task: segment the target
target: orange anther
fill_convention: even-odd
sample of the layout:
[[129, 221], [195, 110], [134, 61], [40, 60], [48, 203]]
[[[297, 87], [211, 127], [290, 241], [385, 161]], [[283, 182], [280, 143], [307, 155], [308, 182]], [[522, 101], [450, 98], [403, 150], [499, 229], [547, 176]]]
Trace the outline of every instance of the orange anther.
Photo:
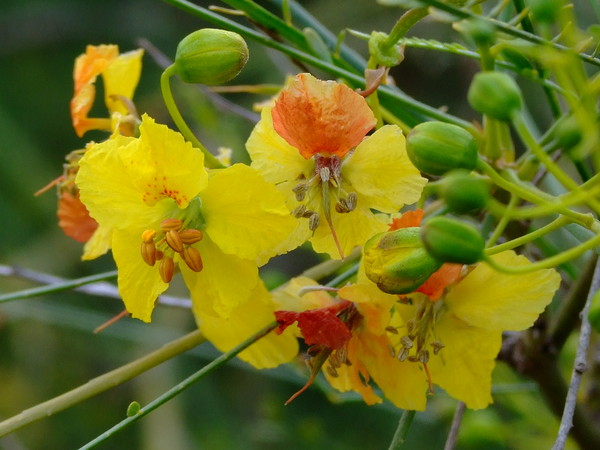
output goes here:
[[162, 231], [166, 232], [170, 230], [174, 230], [179, 231], [183, 225], [183, 222], [179, 219], [175, 219], [171, 218], [173, 219], [166, 219], [161, 222], [161, 227]]
[[184, 245], [191, 245], [200, 241], [203, 237], [202, 231], [195, 229], [184, 229], [179, 234]]
[[199, 251], [193, 247], [186, 247], [183, 252], [182, 255], [185, 262], [190, 269], [195, 272], [199, 272], [203, 269], [203, 264], [201, 256]]
[[153, 241], [146, 242], [144, 241], [141, 245], [141, 252], [142, 258], [149, 266], [154, 266], [156, 259], [156, 249], [155, 245]]
[[170, 230], [166, 232], [165, 236], [167, 244], [176, 252], [180, 254], [183, 250], [183, 243], [179, 232], [175, 230]]
[[147, 229], [149, 230], [145, 230], [142, 234], [142, 240], [144, 243], [148, 243], [153, 242], [153, 240], [156, 235], [156, 231], [151, 229]]
[[159, 267], [159, 271], [161, 278], [165, 283], [169, 283], [172, 279], [174, 272], [174, 262], [172, 258], [168, 257], [161, 260]]

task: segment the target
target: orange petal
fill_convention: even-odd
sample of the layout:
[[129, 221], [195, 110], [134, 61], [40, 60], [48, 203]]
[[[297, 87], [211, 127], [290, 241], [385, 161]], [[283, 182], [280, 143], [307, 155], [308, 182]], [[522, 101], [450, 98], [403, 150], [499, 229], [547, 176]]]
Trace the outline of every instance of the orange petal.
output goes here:
[[431, 301], [436, 301], [441, 297], [446, 287], [459, 279], [462, 269], [462, 264], [454, 264], [446, 263], [437, 271], [430, 276], [425, 283], [420, 286], [416, 291], [427, 295]]
[[[118, 46], [114, 45], [104, 45], [96, 46], [88, 45], [86, 49], [86, 53], [79, 56], [76, 60], [73, 74], [75, 87], [73, 97], [70, 104], [71, 115], [73, 124], [77, 134], [81, 137], [85, 132], [94, 126], [87, 117], [95, 98], [95, 90], [94, 83], [98, 75], [102, 73], [106, 68], [119, 54]], [[110, 119], [108, 123], [110, 126]]]
[[360, 143], [363, 138], [376, 124], [376, 120], [364, 98], [345, 85], [332, 81], [321, 81], [309, 74], [299, 74], [290, 86], [281, 92], [272, 111], [273, 124], [277, 133], [298, 150], [306, 160], [319, 153], [328, 156], [343, 156], [351, 149]]
[[99, 225], [94, 219], [90, 217], [88, 211], [83, 203], [79, 200], [79, 196], [75, 197], [67, 192], [63, 192], [59, 199], [57, 215], [59, 219], [59, 227], [63, 230], [66, 235], [79, 242], [87, 242]]
[[412, 227], [416, 227], [420, 226], [424, 213], [422, 209], [418, 209], [413, 211], [408, 211], [403, 213], [401, 217], [393, 220], [390, 226], [389, 231], [397, 230], [403, 228]]

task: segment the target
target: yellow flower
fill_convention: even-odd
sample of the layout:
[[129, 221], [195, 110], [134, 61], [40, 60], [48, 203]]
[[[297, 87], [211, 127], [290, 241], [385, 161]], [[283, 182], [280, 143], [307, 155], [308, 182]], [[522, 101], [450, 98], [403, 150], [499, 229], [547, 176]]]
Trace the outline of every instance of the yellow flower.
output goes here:
[[[450, 395], [466, 403], [469, 408], [476, 409], [484, 408], [491, 403], [491, 376], [500, 347], [503, 331], [519, 331], [530, 327], [551, 300], [560, 283], [560, 277], [554, 269], [548, 269], [521, 275], [501, 275], [485, 264], [479, 264], [457, 282], [443, 287], [432, 285], [454, 281], [454, 267], [447, 267], [437, 275], [427, 289], [409, 295], [410, 303], [400, 303], [398, 297], [383, 292], [359, 274], [359, 282], [337, 290], [338, 301], [350, 302], [358, 313], [358, 318], [353, 320], [351, 328], [352, 337], [346, 342], [341, 350], [332, 351], [323, 365], [326, 378], [332, 386], [342, 392], [353, 391], [360, 393], [368, 404], [382, 402], [370, 383], [374, 382], [392, 403], [402, 409], [425, 410], [427, 393], [433, 393], [433, 384], [440, 386]], [[509, 251], [493, 256], [498, 263], [519, 266], [531, 264], [526, 258]], [[317, 293], [309, 292], [300, 297], [298, 286], [307, 286], [311, 281], [302, 280], [296, 282], [296, 309], [311, 308], [310, 299]], [[291, 304], [289, 291], [286, 296], [278, 295], [275, 301], [285, 307]], [[424, 292], [431, 292], [435, 300], [430, 299]]]
[[209, 174], [204, 167], [204, 156], [180, 135], [143, 115], [139, 138], [117, 136], [102, 143], [91, 146], [81, 160], [76, 182], [80, 190], [81, 199], [100, 226], [112, 230], [111, 246], [119, 272], [119, 290], [127, 309], [135, 317], [149, 322], [157, 296], [167, 288], [177, 266], [193, 292], [194, 309], [225, 318], [237, 307], [248, 300], [259, 282], [257, 264], [263, 264], [276, 253], [278, 244], [286, 238], [293, 226], [293, 222], [279, 192], [250, 167], [239, 164]]
[[[98, 129], [111, 131], [118, 127], [124, 135], [133, 135], [132, 116], [135, 112], [131, 99], [139, 81], [141, 70], [142, 49], [120, 54], [117, 45], [88, 45], [85, 53], [79, 56], [75, 61], [74, 74], [74, 93], [70, 106], [73, 125], [78, 136], [82, 136], [89, 130]], [[93, 118], [87, 117], [95, 101], [95, 82], [98, 75], [103, 77], [105, 103], [110, 117], [104, 118]]]
[[375, 119], [364, 98], [346, 86], [332, 81], [320, 81], [308, 74], [299, 74], [293, 83], [281, 92], [273, 107], [263, 108], [261, 120], [253, 131], [247, 143], [247, 148], [252, 159], [252, 166], [261, 172], [267, 181], [275, 184], [286, 196], [288, 206], [299, 222], [290, 240], [298, 245], [309, 238], [316, 252], [326, 252], [333, 257], [342, 257], [374, 235], [387, 229], [387, 224], [373, 213], [372, 209], [386, 213], [395, 213], [404, 205], [417, 201], [426, 182], [409, 160], [406, 152], [404, 136], [397, 126], [387, 125], [365, 138], [366, 134], [375, 126]]

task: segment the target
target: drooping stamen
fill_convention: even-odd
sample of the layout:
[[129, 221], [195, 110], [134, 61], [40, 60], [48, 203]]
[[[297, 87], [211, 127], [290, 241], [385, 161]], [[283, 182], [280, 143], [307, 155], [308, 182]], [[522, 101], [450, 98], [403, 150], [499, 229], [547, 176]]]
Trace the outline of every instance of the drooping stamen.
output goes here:
[[326, 362], [332, 351], [332, 350], [322, 347], [318, 354], [311, 358], [311, 359], [308, 363], [310, 366], [311, 374], [305, 385], [288, 399], [283, 405], [287, 405], [290, 403], [311, 386], [324, 363]]
[[93, 330], [93, 333], [96, 334], [102, 331], [122, 318], [128, 316], [130, 313], [126, 310], [121, 311], [121, 312]]
[[324, 211], [325, 217], [330, 229], [335, 243], [341, 258], [344, 259], [344, 254], [338, 238], [333, 225], [331, 215], [330, 196], [329, 185], [330, 177], [331, 173], [328, 167], [322, 167], [319, 173], [321, 177], [323, 211]]
[[429, 395], [433, 395], [434, 393], [434, 391], [432, 379], [426, 363], [423, 363], [424, 371], [425, 371], [429, 387], [428, 393]]

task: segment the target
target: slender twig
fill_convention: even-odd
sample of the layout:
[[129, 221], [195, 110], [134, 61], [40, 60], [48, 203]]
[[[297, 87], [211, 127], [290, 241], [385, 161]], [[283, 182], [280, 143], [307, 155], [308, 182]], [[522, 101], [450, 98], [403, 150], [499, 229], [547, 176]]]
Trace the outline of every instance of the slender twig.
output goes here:
[[[42, 286], [9, 294], [0, 295], [0, 303], [7, 301], [35, 297], [69, 289], [91, 295], [117, 299], [121, 298], [117, 287], [110, 283], [96, 280], [104, 280], [116, 278], [116, 271], [112, 271], [73, 280], [14, 266], [0, 265], [0, 276], [7, 276], [16, 277], [44, 284], [49, 286]], [[191, 300], [166, 295], [162, 295], [158, 297], [158, 302], [163, 305], [179, 307], [189, 309], [191, 308]]]
[[0, 436], [3, 436], [41, 419], [61, 411], [82, 401], [125, 382], [169, 359], [190, 349], [205, 341], [198, 329], [180, 338], [165, 345], [161, 348], [141, 358], [91, 380], [81, 386], [26, 410], [0, 423]]
[[406, 437], [416, 413], [416, 411], [412, 410], [405, 410], [403, 412], [394, 435], [391, 443], [388, 450], [395, 450], [400, 448], [404, 444]]
[[231, 350], [223, 354], [205, 366], [200, 370], [187, 378], [139, 410], [136, 414], [125, 419], [81, 448], [80, 450], [88, 449], [92, 448], [105, 441], [135, 421], [146, 415], [154, 410], [191, 386], [196, 382], [233, 358], [239, 353], [260, 339], [268, 334], [278, 326], [277, 322], [273, 322]]
[[577, 401], [577, 396], [583, 372], [587, 369], [587, 354], [590, 340], [591, 328], [587, 315], [591, 304], [592, 299], [600, 289], [600, 263], [598, 260], [596, 266], [589, 293], [586, 303], [581, 313], [581, 326], [578, 346], [571, 378], [559, 429], [557, 438], [552, 450], [561, 450], [564, 448], [569, 432], [573, 426], [573, 418]]
[[444, 450], [453, 450], [456, 444], [462, 420], [466, 407], [465, 402], [459, 401], [457, 405], [451, 426], [444, 448]]

